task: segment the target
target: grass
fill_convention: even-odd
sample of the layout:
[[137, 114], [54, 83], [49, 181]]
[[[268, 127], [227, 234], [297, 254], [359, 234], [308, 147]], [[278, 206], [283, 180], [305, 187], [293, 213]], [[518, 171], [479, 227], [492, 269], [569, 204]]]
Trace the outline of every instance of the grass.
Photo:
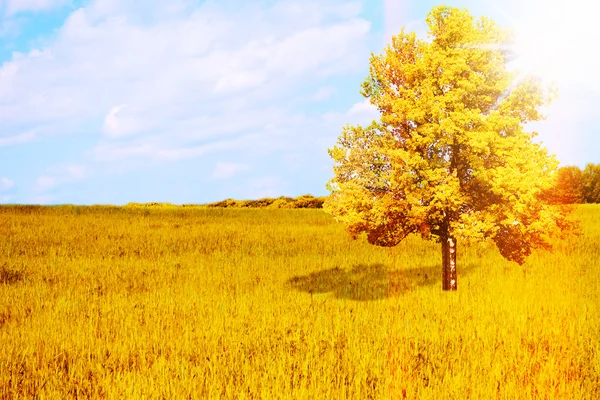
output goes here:
[[321, 210], [170, 208], [153, 209], [109, 207], [0, 207], [0, 398], [332, 398], [368, 399], [405, 398], [441, 399], [448, 398], [558, 398], [595, 399], [600, 397], [600, 206], [584, 205], [576, 213], [582, 221], [583, 235], [557, 244], [554, 253], [535, 252], [524, 267], [505, 261], [490, 244], [458, 247], [458, 293], [441, 292], [441, 250], [438, 245], [412, 237], [393, 249], [378, 248], [348, 237], [341, 226]]

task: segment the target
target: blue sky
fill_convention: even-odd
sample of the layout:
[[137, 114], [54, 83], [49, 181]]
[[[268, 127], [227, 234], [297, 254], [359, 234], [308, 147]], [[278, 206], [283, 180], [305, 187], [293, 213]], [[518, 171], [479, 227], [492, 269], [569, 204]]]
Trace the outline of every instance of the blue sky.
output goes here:
[[[284, 195], [327, 194], [325, 184], [333, 173], [327, 152], [346, 123], [367, 123], [378, 115], [359, 93], [360, 84], [367, 75], [370, 52], [379, 53], [401, 26], [425, 36], [424, 16], [438, 1], [424, 0], [344, 1], [340, 0], [236, 1], [146, 0], [143, 7], [133, 0], [0, 0], [0, 203], [73, 204], [123, 204], [131, 202], [203, 203], [228, 198], [255, 198]], [[599, 38], [594, 29], [597, 10], [590, 9], [585, 0], [573, 0], [566, 6], [557, 1], [525, 0], [490, 1], [456, 0], [444, 4], [467, 8], [476, 16], [485, 15], [508, 27], [529, 27], [531, 32], [544, 32], [535, 49], [548, 47], [541, 62], [551, 68], [559, 84], [559, 97], [548, 110], [549, 118], [531, 127], [540, 133], [539, 139], [564, 165], [600, 163], [600, 114], [597, 110], [600, 98], [600, 63], [594, 49]]]

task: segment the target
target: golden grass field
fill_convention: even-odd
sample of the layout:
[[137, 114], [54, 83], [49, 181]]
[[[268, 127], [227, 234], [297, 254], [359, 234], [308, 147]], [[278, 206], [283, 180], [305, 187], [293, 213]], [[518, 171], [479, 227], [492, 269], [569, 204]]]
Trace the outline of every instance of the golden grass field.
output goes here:
[[352, 238], [322, 210], [107, 207], [0, 207], [0, 398], [154, 398], [425, 399], [600, 398], [600, 205], [583, 205], [575, 213], [582, 222], [583, 235], [557, 244], [554, 253], [535, 252], [523, 267], [505, 261], [494, 247], [484, 244], [458, 247], [458, 293], [441, 292], [441, 251], [438, 244], [411, 237], [395, 248], [380, 248]]

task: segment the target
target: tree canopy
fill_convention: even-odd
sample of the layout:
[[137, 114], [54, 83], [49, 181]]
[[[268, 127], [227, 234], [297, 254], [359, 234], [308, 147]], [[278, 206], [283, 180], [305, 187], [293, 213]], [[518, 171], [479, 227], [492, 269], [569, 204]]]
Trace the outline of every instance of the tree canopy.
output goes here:
[[577, 166], [566, 166], [558, 168], [555, 174], [555, 181], [554, 185], [543, 193], [543, 199], [549, 203], [554, 204], [579, 204], [584, 202], [584, 188], [583, 184], [584, 174]]
[[583, 172], [583, 194], [584, 200], [588, 203], [600, 203], [600, 164], [595, 164], [589, 163], [585, 168]]
[[514, 57], [510, 49], [512, 35], [487, 18], [475, 20], [466, 10], [439, 5], [428, 14], [429, 40], [424, 40], [402, 30], [380, 55], [371, 55], [370, 73], [362, 85], [362, 94], [379, 110], [381, 118], [368, 126], [345, 126], [336, 144], [329, 152], [334, 161], [334, 176], [327, 185], [332, 194], [324, 205], [326, 209], [346, 225], [349, 233], [355, 236], [365, 232], [370, 243], [382, 246], [395, 246], [410, 234], [420, 234], [423, 238], [442, 241], [445, 289], [456, 290], [456, 277], [455, 268], [456, 241], [493, 240], [504, 257], [522, 264], [534, 248], [550, 248], [552, 237], [565, 235], [574, 225], [567, 219], [568, 209], [552, 206], [541, 200], [541, 193], [553, 185], [552, 175], [559, 163], [541, 145], [532, 141], [537, 132], [525, 132], [523, 124], [543, 118], [540, 109], [551, 101], [552, 93], [534, 76], [526, 76], [506, 66]]

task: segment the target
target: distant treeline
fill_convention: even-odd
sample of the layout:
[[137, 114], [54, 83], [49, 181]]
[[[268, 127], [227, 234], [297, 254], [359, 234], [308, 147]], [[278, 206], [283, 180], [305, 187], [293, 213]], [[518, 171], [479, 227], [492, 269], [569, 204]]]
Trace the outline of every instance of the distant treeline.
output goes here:
[[187, 208], [205, 207], [216, 208], [284, 208], [288, 209], [309, 208], [322, 208], [323, 204], [327, 197], [316, 197], [308, 194], [294, 198], [290, 197], [266, 198], [255, 200], [240, 200], [228, 199], [212, 203], [204, 204], [187, 204], [177, 205], [170, 203], [155, 202], [147, 203], [141, 203], [131, 202], [124, 206], [127, 208], [150, 208], [154, 209], [165, 208], [178, 208], [182, 207]]
[[290, 197], [266, 198], [255, 200], [239, 200], [227, 199], [222, 201], [206, 204], [209, 207], [236, 208], [286, 208], [290, 209], [307, 208], [322, 208], [323, 204], [327, 197], [315, 197], [311, 195], [305, 195], [294, 198]]
[[545, 193], [543, 197], [550, 202], [556, 204], [571, 204], [594, 203], [600, 203], [600, 164], [594, 164], [590, 163], [582, 170], [575, 166], [566, 166], [558, 169], [556, 175], [555, 186], [550, 190]]

